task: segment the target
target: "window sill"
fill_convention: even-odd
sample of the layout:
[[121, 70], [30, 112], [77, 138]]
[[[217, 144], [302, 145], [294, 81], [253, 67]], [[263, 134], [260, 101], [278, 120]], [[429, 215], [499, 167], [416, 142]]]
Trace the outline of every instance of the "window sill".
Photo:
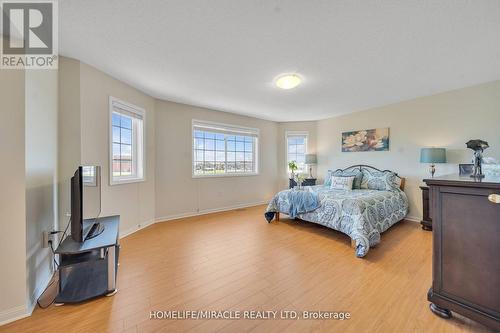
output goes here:
[[127, 179], [111, 180], [110, 183], [111, 186], [118, 185], [128, 184], [133, 183], [143, 182], [146, 180], [145, 177], [141, 177], [143, 178], [133, 178]]
[[246, 173], [242, 174], [223, 174], [205, 175], [194, 175], [193, 173], [192, 177], [193, 179], [202, 178], [216, 178], [235, 177], [248, 177], [257, 176], [260, 174], [258, 173]]

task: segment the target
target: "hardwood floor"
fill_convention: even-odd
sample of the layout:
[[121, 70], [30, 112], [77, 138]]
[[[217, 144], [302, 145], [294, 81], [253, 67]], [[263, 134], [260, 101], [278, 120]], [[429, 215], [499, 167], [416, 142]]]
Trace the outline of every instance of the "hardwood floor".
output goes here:
[[[118, 277], [118, 293], [112, 297], [103, 297], [83, 304], [36, 309], [31, 317], [0, 327], [0, 332], [183, 332], [270, 332], [274, 331], [305, 332], [489, 332], [485, 327], [459, 316], [447, 321], [429, 312], [426, 292], [431, 284], [431, 233], [422, 231], [418, 222], [400, 222], [382, 235], [382, 242], [363, 259], [356, 258], [348, 237], [329, 229], [314, 224], [290, 220], [283, 216], [280, 222], [266, 223], [263, 216], [264, 205], [255, 207], [156, 224], [121, 240], [122, 247]], [[332, 320], [149, 320], [151, 310], [242, 310], [349, 311], [352, 319], [342, 321]]]

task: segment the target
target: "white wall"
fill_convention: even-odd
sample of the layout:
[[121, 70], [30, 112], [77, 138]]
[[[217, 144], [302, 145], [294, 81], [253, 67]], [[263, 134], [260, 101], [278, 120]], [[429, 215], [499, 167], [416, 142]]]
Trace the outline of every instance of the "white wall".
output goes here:
[[[280, 178], [286, 188], [285, 149], [284, 140], [285, 130], [306, 130], [310, 132], [309, 151], [315, 151], [315, 122], [280, 124], [274, 122], [154, 99], [92, 67], [73, 59], [61, 57], [59, 71], [59, 176], [60, 184], [59, 215], [61, 228], [65, 227], [69, 210], [69, 179], [78, 165], [102, 165], [102, 215], [117, 214], [122, 215], [121, 228], [122, 234], [127, 234], [158, 219], [164, 219], [265, 202], [276, 192]], [[260, 157], [259, 176], [206, 178], [193, 179], [191, 175], [191, 119], [199, 119], [259, 128], [260, 132]], [[146, 182], [109, 186], [109, 141], [108, 99], [110, 95], [141, 107], [147, 111], [146, 122]], [[280, 146], [275, 145], [279, 140]]]
[[67, 214], [71, 211], [70, 204], [70, 179], [76, 169], [81, 163], [81, 139], [80, 72], [80, 62], [76, 60], [63, 57], [59, 57], [58, 84], [58, 178], [59, 182], [58, 191], [59, 196], [58, 201], [58, 211], [59, 229], [64, 231], [69, 221]]
[[[485, 151], [485, 156], [491, 156], [500, 161], [500, 80], [485, 84], [403, 102], [330, 119], [318, 121], [318, 142], [319, 174], [323, 180], [327, 170], [346, 167], [355, 164], [368, 164], [383, 169], [390, 169], [407, 178], [406, 189], [410, 202], [410, 217], [420, 219], [422, 215], [421, 193], [419, 187], [422, 183], [422, 179], [428, 177], [428, 166], [419, 163], [420, 148], [434, 146], [447, 148], [449, 164], [443, 165], [437, 164], [437, 176], [458, 171], [457, 163], [470, 163], [472, 152], [464, 147], [469, 139], [485, 139], [492, 147]], [[345, 131], [374, 128], [390, 127], [390, 152], [375, 152], [341, 153], [341, 133]]]
[[54, 230], [58, 228], [57, 217], [57, 175], [58, 153], [57, 129], [58, 103], [57, 97], [58, 81], [58, 74], [56, 70], [27, 70], [25, 84], [25, 100], [26, 172], [26, 227], [27, 299], [28, 305], [32, 307], [41, 293], [45, 288], [52, 274], [52, 262], [53, 258], [50, 248], [42, 248], [42, 232]]
[[[316, 154], [317, 136], [316, 134], [317, 130], [317, 121], [310, 121], [308, 122], [298, 122], [278, 123], [278, 138], [277, 142], [278, 156], [278, 179], [279, 183], [278, 185], [280, 190], [287, 189], [289, 186], [289, 176], [287, 162], [287, 150], [286, 133], [289, 131], [308, 132], [307, 151], [308, 154]], [[313, 176], [317, 177], [317, 167], [313, 165]]]
[[[157, 100], [109, 76], [90, 66], [75, 60], [62, 57], [59, 72], [60, 94], [59, 98], [60, 120], [59, 132], [60, 154], [60, 208], [61, 224], [65, 225], [67, 218], [64, 214], [70, 210], [67, 191], [69, 187], [67, 181], [78, 164], [102, 165], [102, 215], [117, 214], [122, 215], [121, 228], [122, 234], [126, 234], [151, 223], [155, 220], [182, 216], [246, 205], [258, 204], [269, 200], [277, 190], [278, 166], [277, 155], [278, 123], [180, 104]], [[191, 119], [200, 119], [260, 128], [260, 175], [245, 177], [223, 177], [212, 179], [193, 179], [191, 175]], [[109, 152], [108, 141], [109, 129], [108, 96], [113, 96], [146, 109], [146, 182], [109, 186]], [[282, 176], [286, 179], [286, 169]]]
[[[117, 214], [121, 215], [120, 231], [122, 235], [136, 230], [153, 222], [155, 217], [155, 102], [153, 98], [135, 89], [84, 63], [80, 63], [81, 130], [81, 165], [100, 165], [102, 169], [102, 216]], [[146, 139], [146, 167], [145, 172], [146, 181], [142, 182], [110, 186], [109, 179], [109, 95], [145, 109], [146, 113], [146, 129], [145, 133]]]
[[[80, 130], [80, 142], [76, 141], [69, 146], [80, 145], [80, 160], [65, 169], [73, 171], [77, 164], [95, 164], [103, 166], [103, 214], [122, 214], [122, 232], [127, 233], [150, 223], [155, 219], [164, 219], [265, 202], [278, 190], [287, 187], [285, 131], [309, 131], [308, 152], [318, 152], [319, 165], [314, 171], [321, 182], [327, 169], [364, 163], [385, 169], [392, 169], [408, 179], [406, 189], [411, 202], [410, 216], [417, 219], [421, 217], [420, 189], [421, 179], [427, 177], [427, 166], [418, 163], [420, 148], [426, 146], [442, 146], [448, 148], [449, 164], [438, 166], [438, 174], [455, 172], [457, 163], [470, 161], [470, 153], [464, 147], [464, 142], [475, 137], [489, 139], [492, 146], [487, 154], [494, 154], [498, 148], [494, 143], [498, 139], [495, 135], [493, 122], [480, 120], [498, 117], [496, 94], [499, 82], [487, 84], [364, 111], [344, 116], [313, 122], [278, 123], [155, 99], [87, 65], [74, 60], [63, 58], [60, 77], [69, 76], [63, 80], [76, 82], [70, 90], [64, 82], [59, 87], [69, 90], [66, 102], [80, 111], [67, 115], [68, 120], [76, 119], [77, 129], [65, 134], [72, 138]], [[245, 126], [256, 127], [261, 130], [260, 151], [260, 175], [247, 177], [191, 178], [191, 119], [202, 119]], [[147, 181], [143, 183], [109, 186], [108, 171], [108, 99], [110, 95], [147, 109]], [[340, 153], [340, 139], [342, 131], [377, 127], [391, 127], [391, 151], [367, 153]], [[65, 117], [66, 110], [61, 110], [61, 120]], [[65, 71], [65, 61], [72, 65]]]
[[[70, 212], [69, 179], [79, 165], [100, 165], [102, 172], [102, 205], [101, 216], [114, 215], [121, 215], [120, 235], [125, 235], [149, 224], [154, 221], [155, 187], [155, 143], [154, 128], [155, 117], [154, 108], [155, 104], [153, 98], [127, 85], [92, 67], [77, 60], [61, 57], [59, 65], [59, 118], [59, 132], [60, 156], [59, 160], [60, 188], [60, 206], [61, 228], [65, 227], [68, 220], [66, 214]], [[146, 110], [146, 181], [134, 183], [110, 186], [109, 178], [109, 96], [116, 97]]]
[[26, 311], [26, 241], [25, 196], [25, 116], [24, 112], [25, 104], [25, 75], [23, 70], [0, 70], [0, 99], [1, 103], [0, 112], [1, 117], [0, 126], [0, 150], [1, 162], [0, 182], [1, 186], [0, 195], [0, 265], [1, 269], [0, 280], [0, 323], [24, 315]]
[[[170, 102], [156, 100], [156, 218], [162, 220], [232, 207], [262, 203], [270, 199], [277, 189], [277, 123], [269, 121]], [[256, 128], [260, 129], [259, 144], [259, 175], [253, 176], [232, 176], [212, 178], [192, 178], [192, 119], [204, 120]]]

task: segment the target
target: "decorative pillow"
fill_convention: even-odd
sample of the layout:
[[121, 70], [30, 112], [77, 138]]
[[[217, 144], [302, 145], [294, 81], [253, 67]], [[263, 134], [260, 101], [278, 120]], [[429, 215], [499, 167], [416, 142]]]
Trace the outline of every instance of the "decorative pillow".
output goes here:
[[352, 190], [355, 177], [354, 176], [350, 177], [346, 177], [332, 176], [331, 179], [331, 188], [333, 189]]
[[348, 177], [354, 177], [354, 180], [352, 189], [360, 189], [362, 180], [363, 174], [360, 170], [346, 170], [348, 171], [337, 170], [332, 173], [333, 176]]
[[391, 171], [380, 171], [365, 169], [362, 170], [363, 176], [361, 184], [361, 189], [384, 190], [388, 190], [399, 189], [401, 180], [397, 177], [395, 173]]

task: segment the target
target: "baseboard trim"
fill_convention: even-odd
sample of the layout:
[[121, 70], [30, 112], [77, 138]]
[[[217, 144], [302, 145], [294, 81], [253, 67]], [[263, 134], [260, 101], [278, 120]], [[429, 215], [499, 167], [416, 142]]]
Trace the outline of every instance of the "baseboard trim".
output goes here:
[[267, 204], [269, 200], [264, 200], [264, 201], [228, 206], [220, 208], [201, 210], [197, 212], [189, 212], [177, 214], [170, 215], [156, 218], [155, 221], [157, 223], [161, 222], [165, 222], [179, 219], [215, 213], [227, 211], [244, 208], [252, 207], [260, 205]]
[[418, 222], [418, 224], [421, 220], [421, 218], [420, 217], [412, 216], [406, 216], [405, 219], [406, 220], [413, 222]]
[[31, 314], [26, 307], [27, 306], [19, 306], [0, 312], [0, 326], [22, 319], [31, 315]]
[[48, 286], [53, 277], [53, 275], [57, 272], [52, 272], [52, 268], [49, 275], [46, 278], [44, 282], [44, 283], [38, 285], [33, 292], [27, 308], [27, 313], [30, 317], [35, 308], [37, 304], [37, 302], [39, 298]]
[[138, 225], [134, 226], [133, 227], [120, 232], [119, 239], [120, 237], [120, 239], [128, 236], [153, 224], [157, 222], [156, 221], [155, 219], [150, 219]]
[[156, 223], [169, 221], [184, 218], [197, 216], [227, 211], [238, 209], [251, 207], [269, 203], [267, 199], [263, 201], [255, 202], [251, 203], [234, 205], [225, 207], [212, 209], [202, 210], [198, 212], [189, 212], [160, 217], [153, 219], [147, 221], [138, 225], [120, 232], [120, 239], [128, 236], [136, 232]]
[[1, 312], [0, 313], [0, 326], [22, 319], [31, 316], [37, 304], [37, 301], [40, 296], [47, 287], [51, 280], [54, 273], [52, 271], [48, 276], [43, 283], [37, 285], [30, 298], [27, 302], [27, 306], [20, 306]]

